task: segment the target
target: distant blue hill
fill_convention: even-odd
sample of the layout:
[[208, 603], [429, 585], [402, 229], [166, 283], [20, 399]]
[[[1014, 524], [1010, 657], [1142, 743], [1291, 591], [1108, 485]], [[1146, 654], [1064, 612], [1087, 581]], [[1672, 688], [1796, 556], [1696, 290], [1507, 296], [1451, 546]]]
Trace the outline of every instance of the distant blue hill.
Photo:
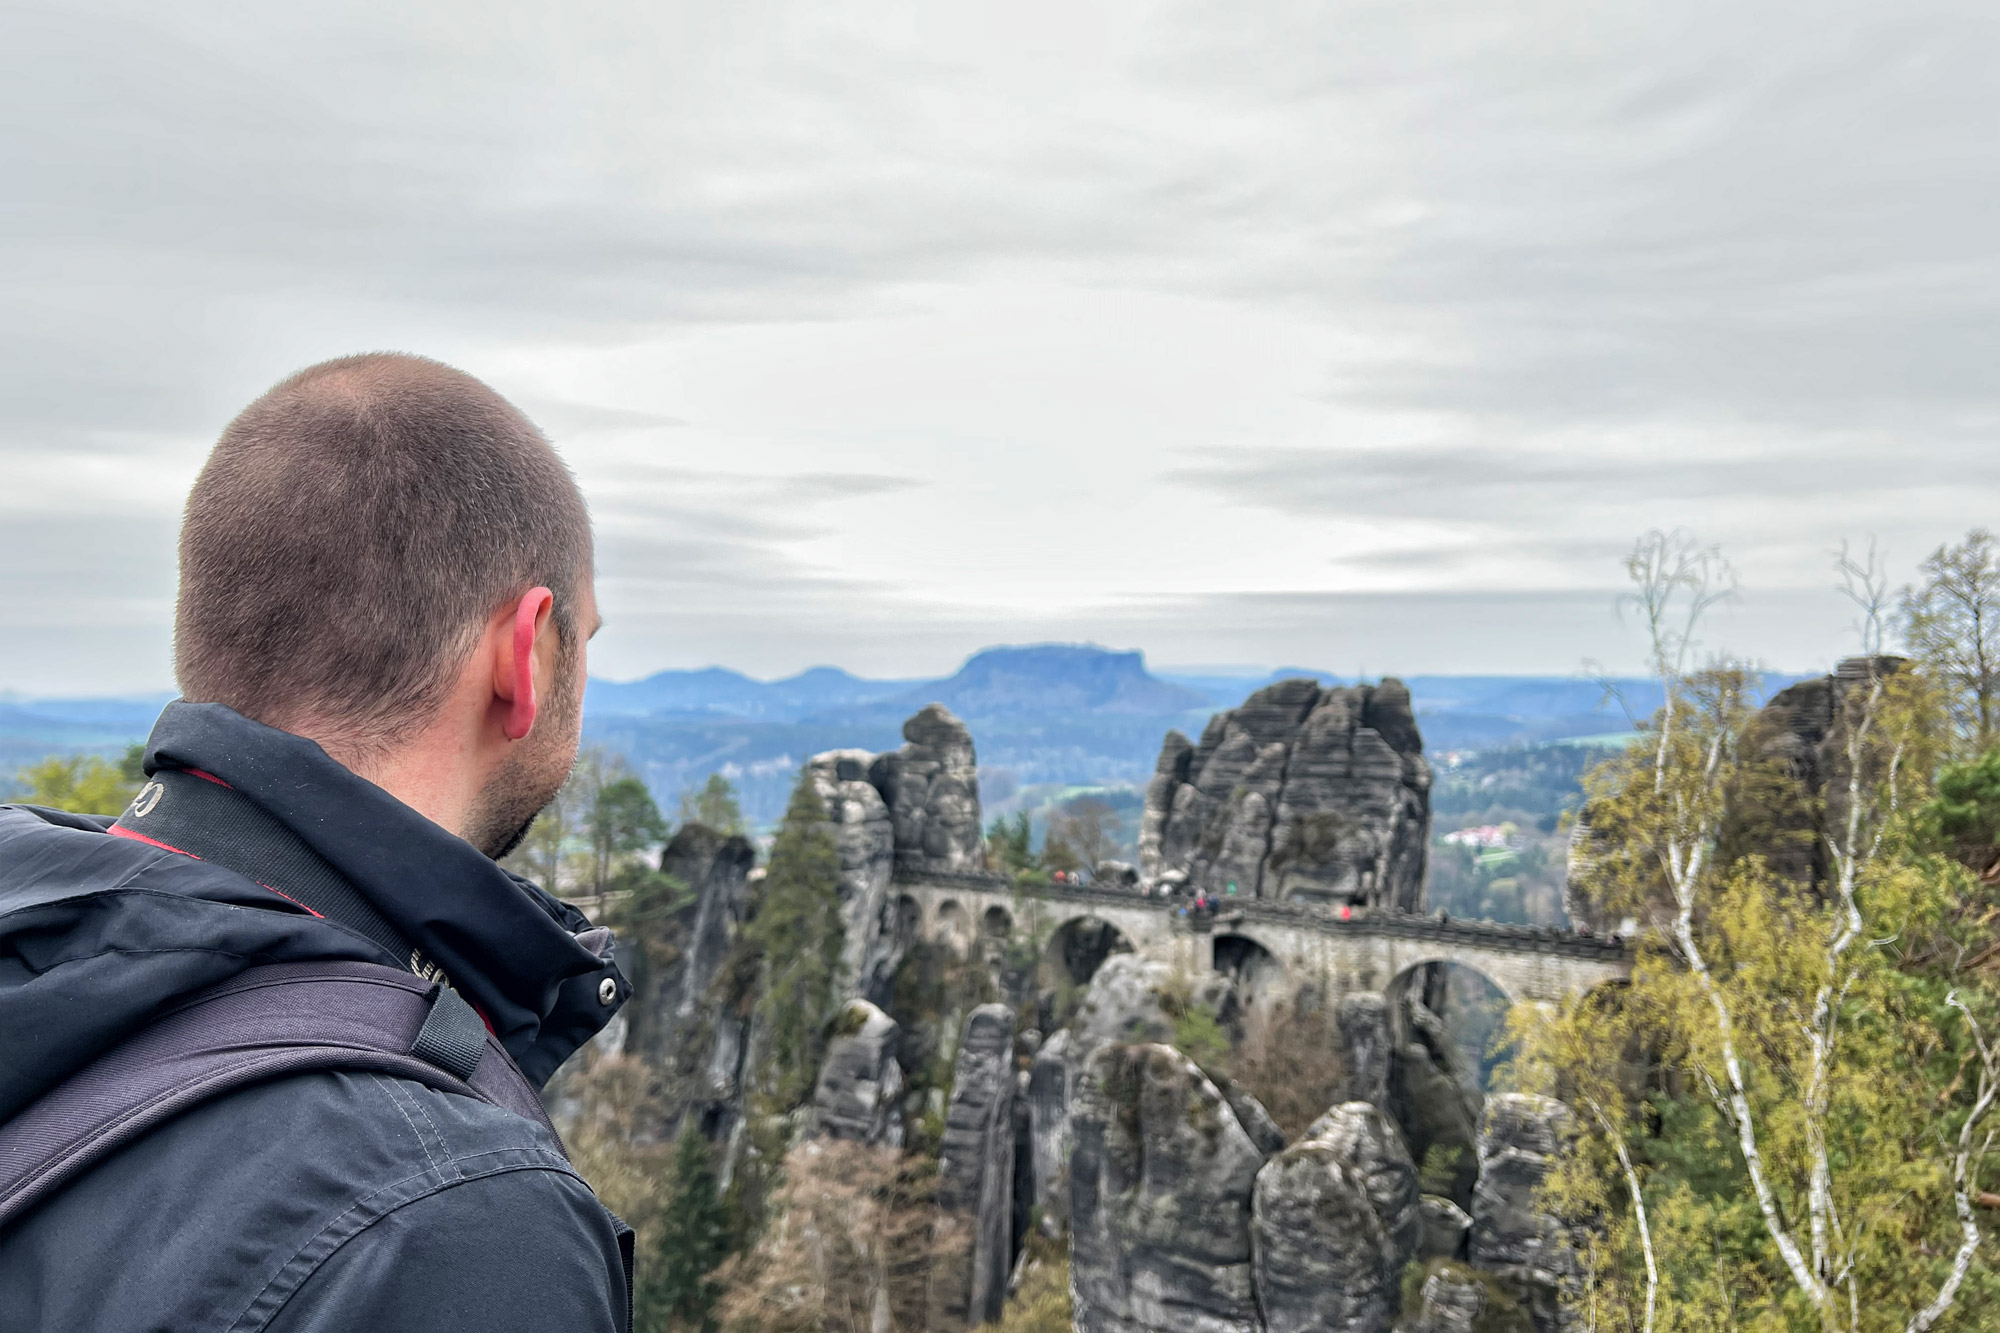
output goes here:
[[834, 667], [820, 666], [779, 681], [762, 682], [727, 668], [662, 671], [637, 682], [619, 683], [592, 678], [586, 684], [585, 713], [597, 716], [641, 716], [666, 714], [713, 715], [793, 721], [820, 710], [870, 702], [905, 691], [919, 682], [904, 680], [865, 680]]
[[[974, 655], [953, 675], [938, 679], [866, 679], [826, 665], [777, 681], [761, 681], [727, 668], [663, 671], [636, 682], [588, 681], [585, 704], [585, 738], [626, 755], [669, 809], [679, 792], [720, 770], [738, 784], [748, 816], [761, 825], [776, 821], [801, 764], [813, 753], [834, 748], [886, 749], [899, 744], [902, 720], [928, 702], [942, 702], [971, 725], [980, 754], [983, 787], [991, 804], [1020, 789], [1053, 784], [1137, 784], [1149, 775], [1167, 729], [1197, 734], [1209, 717], [1275, 680], [1309, 676], [1333, 685], [1340, 677], [1306, 668], [1257, 673], [1149, 671], [1141, 654], [1083, 644], [992, 647]], [[1603, 684], [1579, 677], [1415, 676], [1406, 678], [1428, 749], [1437, 753], [1548, 743], [1625, 731], [1659, 707], [1659, 687], [1643, 679], [1612, 682], [1624, 699], [1607, 698]], [[15, 768], [53, 753], [91, 752], [111, 756], [145, 736], [168, 693], [134, 698], [61, 700], [0, 698], [0, 789]], [[1796, 678], [1767, 676], [1766, 694]]]

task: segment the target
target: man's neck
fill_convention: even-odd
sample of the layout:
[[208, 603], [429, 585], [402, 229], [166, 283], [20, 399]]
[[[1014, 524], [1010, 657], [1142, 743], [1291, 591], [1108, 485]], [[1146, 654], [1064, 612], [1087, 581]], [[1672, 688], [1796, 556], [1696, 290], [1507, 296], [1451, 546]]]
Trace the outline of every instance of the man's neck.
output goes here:
[[332, 759], [454, 835], [464, 838], [481, 780], [461, 739], [448, 733], [442, 722], [434, 722], [392, 748], [360, 745], [310, 723], [284, 728], [318, 743]]

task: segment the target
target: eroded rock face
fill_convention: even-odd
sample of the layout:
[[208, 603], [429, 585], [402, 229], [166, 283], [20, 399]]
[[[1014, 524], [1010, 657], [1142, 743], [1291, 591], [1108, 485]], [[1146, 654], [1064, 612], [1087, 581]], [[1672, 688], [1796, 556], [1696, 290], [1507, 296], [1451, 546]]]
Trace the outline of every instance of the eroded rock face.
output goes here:
[[1238, 895], [1420, 910], [1427, 850], [1430, 776], [1405, 687], [1392, 679], [1375, 686], [1326, 688], [1302, 679], [1281, 682], [1254, 693], [1241, 707], [1214, 716], [1196, 746], [1177, 732], [1168, 735], [1148, 791], [1140, 832], [1141, 872], [1147, 880], [1177, 879], [1220, 896], [1234, 883]]
[[1390, 1015], [1396, 1043], [1390, 1070], [1388, 1110], [1402, 1130], [1413, 1158], [1421, 1163], [1434, 1148], [1456, 1159], [1449, 1196], [1462, 1207], [1470, 1205], [1478, 1164], [1476, 1143], [1482, 1103], [1472, 1071], [1466, 1068], [1462, 1052], [1444, 1022], [1420, 996], [1420, 987], [1410, 987]]
[[1411, 1326], [1411, 1333], [1474, 1333], [1484, 1306], [1484, 1289], [1477, 1280], [1462, 1274], [1438, 1272], [1427, 1278], [1422, 1288], [1422, 1303], [1415, 1322]]
[[634, 984], [634, 994], [619, 1016], [627, 1020], [621, 1053], [638, 1058], [659, 1076], [667, 1112], [661, 1132], [667, 1134], [683, 1112], [695, 1113], [708, 1133], [725, 1136], [739, 1111], [744, 1050], [740, 1023], [714, 993], [715, 979], [747, 910], [754, 851], [747, 840], [690, 823], [678, 831], [663, 851], [659, 868], [689, 886], [693, 898], [670, 917], [646, 924], [635, 938], [621, 941], [620, 960]]
[[[1770, 874], [1804, 887], [1823, 888], [1831, 871], [1823, 835], [1844, 829], [1850, 732], [1873, 686], [1909, 668], [1906, 658], [1887, 655], [1843, 659], [1829, 675], [1798, 682], [1774, 694], [1746, 728], [1743, 746], [1746, 759], [1771, 764], [1775, 780], [1760, 786], [1752, 799], [1737, 802], [1745, 813], [1723, 826], [1724, 859], [1750, 854], [1761, 856]], [[1613, 897], [1604, 859], [1612, 849], [1609, 839], [1591, 830], [1591, 808], [1586, 804], [1572, 830], [1563, 905], [1572, 922], [1600, 933], [1632, 928], [1639, 916], [1627, 905], [1614, 914], [1606, 905]], [[1667, 899], [1663, 881], [1647, 892], [1656, 903]]]
[[904, 1084], [903, 1073], [895, 1055], [900, 1034], [899, 1025], [870, 1002], [853, 999], [836, 1024], [814, 1094], [814, 1119], [819, 1132], [829, 1137], [894, 1148], [903, 1146], [905, 1129], [901, 1101]]
[[1401, 1271], [1416, 1252], [1421, 1232], [1416, 1173], [1396, 1130], [1376, 1107], [1356, 1101], [1332, 1109], [1310, 1127], [1305, 1137], [1266, 1164], [1256, 1178], [1253, 1217], [1255, 1289], [1269, 1333], [1384, 1333], [1396, 1313]]
[[1373, 1106], [1354, 1100], [1321, 1116], [1298, 1142], [1271, 1159], [1258, 1174], [1251, 1232], [1256, 1238], [1256, 1293], [1269, 1333], [1382, 1333], [1394, 1318], [1402, 1268], [1416, 1252], [1421, 1231], [1415, 1168], [1394, 1126]]
[[1172, 988], [1184, 984], [1190, 988], [1185, 1001], [1220, 1015], [1230, 995], [1231, 981], [1215, 972], [1189, 978], [1165, 961], [1128, 953], [1109, 956], [1094, 975], [1073, 1023], [1072, 1061], [1079, 1067], [1101, 1046], [1113, 1043], [1173, 1042], [1175, 1023], [1168, 1011], [1167, 998]]
[[1434, 1195], [1423, 1195], [1419, 1207], [1422, 1234], [1419, 1251], [1420, 1257], [1452, 1260], [1465, 1260], [1472, 1221], [1464, 1210], [1450, 1199]]
[[998, 1319], [1011, 1267], [1015, 1130], [1013, 1101], [1016, 1085], [1013, 1063], [1014, 1016], [1006, 1005], [990, 1004], [978, 1007], [968, 1016], [958, 1053], [940, 1152], [936, 1198], [947, 1225], [940, 1235], [950, 1251], [934, 1286], [933, 1328], [961, 1328]]
[[864, 750], [839, 750], [815, 755], [806, 768], [816, 791], [826, 805], [839, 858], [839, 884], [846, 932], [843, 947], [843, 963], [848, 977], [863, 990], [876, 975], [885, 976], [894, 967], [896, 934], [888, 918], [888, 890], [894, 866], [894, 831], [888, 807], [867, 776], [875, 756]]
[[976, 755], [971, 734], [965, 724], [940, 704], [929, 704], [904, 723], [905, 746], [874, 758], [867, 775], [886, 805], [893, 822], [895, 858], [912, 869], [944, 872], [977, 871], [984, 866]]
[[1389, 1095], [1394, 1038], [1386, 999], [1377, 993], [1358, 993], [1342, 996], [1335, 1013], [1340, 1037], [1344, 1086], [1342, 1101], [1366, 1101], [1386, 1111], [1390, 1108]]
[[1506, 1276], [1519, 1289], [1540, 1333], [1563, 1329], [1568, 1323], [1561, 1296], [1575, 1275], [1575, 1254], [1566, 1225], [1538, 1206], [1537, 1193], [1574, 1133], [1573, 1115], [1565, 1104], [1550, 1098], [1524, 1094], [1496, 1094], [1488, 1099], [1478, 1142], [1479, 1176], [1473, 1199], [1469, 1255], [1473, 1266]]
[[1068, 1070], [1072, 1034], [1066, 1028], [1054, 1034], [1035, 1051], [1028, 1083], [1033, 1193], [1032, 1203], [1039, 1211], [1041, 1232], [1052, 1238], [1059, 1236], [1068, 1216], [1069, 1175]]
[[1262, 1326], [1252, 1288], [1251, 1201], [1258, 1172], [1267, 1158], [1243, 1129], [1222, 1093], [1191, 1061], [1167, 1045], [1107, 1045], [1091, 1056], [1077, 1084], [1071, 1110], [1071, 1266], [1075, 1329], [1082, 1333], [1260, 1333]]

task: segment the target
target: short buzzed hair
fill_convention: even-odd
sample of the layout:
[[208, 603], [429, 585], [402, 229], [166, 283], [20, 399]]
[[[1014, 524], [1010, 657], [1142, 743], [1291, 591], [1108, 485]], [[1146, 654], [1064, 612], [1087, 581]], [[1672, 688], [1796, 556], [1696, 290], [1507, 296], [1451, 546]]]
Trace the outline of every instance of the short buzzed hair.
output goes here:
[[592, 569], [589, 517], [576, 482], [548, 442], [517, 409], [478, 379], [435, 361], [401, 354], [370, 354], [329, 361], [298, 372], [249, 405], [222, 433], [188, 497], [180, 542], [180, 582], [175, 631], [176, 673], [184, 698], [227, 705], [247, 717], [280, 727], [310, 719], [356, 747], [371, 748], [435, 711], [492, 613], [536, 585], [556, 591], [554, 616], [565, 655], [575, 649], [577, 599]]

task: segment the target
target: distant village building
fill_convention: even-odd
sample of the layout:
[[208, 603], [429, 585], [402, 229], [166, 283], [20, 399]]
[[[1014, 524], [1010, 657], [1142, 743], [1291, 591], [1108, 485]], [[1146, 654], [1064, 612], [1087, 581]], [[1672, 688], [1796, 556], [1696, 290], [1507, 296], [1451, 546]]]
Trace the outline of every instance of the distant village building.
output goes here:
[[1485, 850], [1502, 850], [1513, 846], [1518, 830], [1513, 824], [1479, 826], [1457, 830], [1442, 835], [1441, 841], [1449, 845], [1470, 847]]

